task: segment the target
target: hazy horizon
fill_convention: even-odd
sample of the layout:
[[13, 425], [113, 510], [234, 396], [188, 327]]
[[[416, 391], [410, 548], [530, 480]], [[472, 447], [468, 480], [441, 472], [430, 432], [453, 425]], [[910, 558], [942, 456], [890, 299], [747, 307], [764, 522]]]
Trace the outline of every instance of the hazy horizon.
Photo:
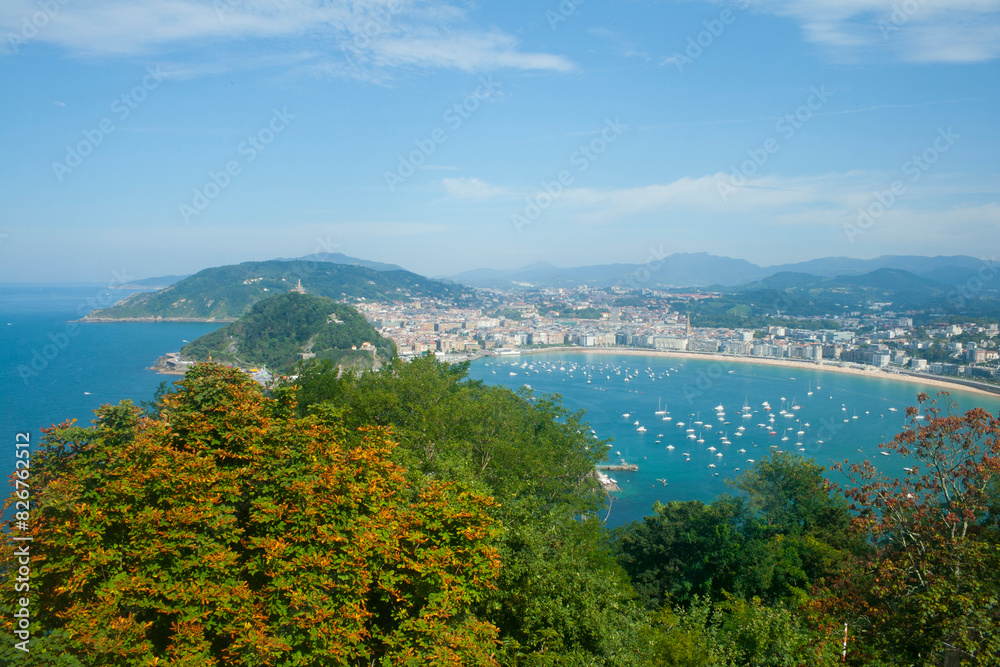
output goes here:
[[[201, 267], [185, 273], [145, 274], [134, 274], [128, 271], [115, 270], [111, 271], [111, 280], [64, 280], [60, 281], [46, 280], [0, 280], [0, 284], [36, 284], [40, 285], [51, 284], [91, 284], [96, 285], [110, 282], [114, 286], [136, 281], [165, 277], [192, 275], [206, 269], [218, 267], [226, 264], [215, 264]], [[401, 264], [402, 269], [434, 279], [448, 279], [467, 271], [484, 270], [510, 271], [529, 267], [539, 264], [546, 264], [555, 269], [584, 268], [586, 267], [561, 266], [542, 260], [533, 263], [506, 267], [488, 266], [478, 266], [446, 274], [421, 273]], [[826, 256], [828, 257], [812, 257], [800, 261], [804, 262], [827, 259], [872, 260], [882, 256], [866, 257]], [[283, 258], [270, 257], [259, 259], [250, 259], [231, 263], [238, 264], [245, 262], [282, 260], [295, 261], [301, 258]], [[991, 264], [996, 262], [995, 256], [989, 257], [966, 253], [962, 254]], [[398, 263], [385, 261], [379, 258], [349, 256], [357, 259], [392, 264]], [[617, 262], [601, 262], [590, 266], [611, 265]], [[764, 270], [775, 268], [782, 265], [759, 266]], [[728, 259], [741, 260], [746, 258], [728, 257]], [[943, 255], [927, 255], [922, 257], [938, 257]], [[643, 262], [622, 263], [640, 265]], [[657, 256], [652, 261], [662, 259]], [[713, 255], [718, 258], [726, 256]], [[704, 254], [695, 252], [690, 254]]]

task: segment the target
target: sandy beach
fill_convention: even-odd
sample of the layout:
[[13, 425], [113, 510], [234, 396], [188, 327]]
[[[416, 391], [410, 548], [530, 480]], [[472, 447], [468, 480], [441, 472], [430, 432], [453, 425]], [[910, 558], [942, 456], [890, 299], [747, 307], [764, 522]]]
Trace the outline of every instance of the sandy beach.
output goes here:
[[666, 357], [670, 358], [707, 360], [719, 362], [723, 367], [722, 372], [728, 372], [733, 364], [750, 364], [782, 366], [792, 369], [816, 370], [850, 374], [876, 379], [887, 379], [949, 390], [958, 390], [971, 393], [996, 396], [1000, 395], [1000, 386], [994, 387], [987, 385], [971, 385], [962, 380], [924, 374], [911, 374], [903, 372], [888, 372], [872, 366], [864, 367], [843, 365], [839, 362], [825, 360], [821, 363], [801, 360], [725, 355], [720, 354], [624, 348], [613, 348], [566, 346], [519, 350], [520, 355], [543, 353], [555, 351], [612, 355]]

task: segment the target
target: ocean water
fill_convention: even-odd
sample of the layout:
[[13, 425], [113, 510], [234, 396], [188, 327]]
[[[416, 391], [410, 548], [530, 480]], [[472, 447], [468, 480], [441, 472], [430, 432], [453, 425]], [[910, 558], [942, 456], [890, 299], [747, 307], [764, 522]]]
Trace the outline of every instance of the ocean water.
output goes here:
[[89, 425], [98, 406], [128, 398], [138, 403], [150, 399], [161, 382], [179, 379], [147, 370], [160, 355], [180, 349], [184, 340], [192, 340], [221, 326], [217, 324], [191, 323], [78, 323], [71, 322], [95, 308], [108, 306], [131, 293], [101, 285], [38, 285], [4, 284], [0, 286], [0, 396], [4, 404], [0, 417], [0, 462], [6, 480], [14, 466], [16, 433], [30, 432], [33, 452], [41, 436], [41, 428], [75, 417], [80, 425]]
[[[772, 448], [799, 453], [826, 467], [835, 462], [868, 460], [888, 474], [902, 475], [904, 467], [913, 464], [897, 454], [880, 455], [878, 444], [891, 440], [906, 424], [905, 407], [917, 405], [917, 393], [926, 392], [933, 397], [940, 388], [889, 379], [864, 377], [807, 367], [790, 367], [704, 359], [561, 351], [478, 359], [470, 366], [470, 377], [514, 389], [529, 385], [533, 393], [560, 393], [567, 408], [586, 411], [586, 420], [598, 438], [613, 438], [606, 462], [638, 464], [638, 472], [607, 471], [622, 490], [612, 499], [607, 524], [614, 527], [648, 515], [655, 500], [709, 500], [731, 488], [725, 483], [767, 456]], [[977, 406], [1000, 413], [1000, 398], [954, 389], [947, 390], [963, 411]], [[837, 483], [847, 483], [841, 473], [831, 472], [826, 476]], [[749, 418], [742, 417], [744, 404], [749, 407]]]

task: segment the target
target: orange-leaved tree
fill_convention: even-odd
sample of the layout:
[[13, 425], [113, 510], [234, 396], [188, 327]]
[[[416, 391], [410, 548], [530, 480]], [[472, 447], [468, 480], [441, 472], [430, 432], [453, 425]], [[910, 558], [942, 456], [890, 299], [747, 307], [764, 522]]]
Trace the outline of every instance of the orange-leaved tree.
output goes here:
[[946, 391], [940, 393], [944, 406], [923, 393], [917, 397], [925, 412], [915, 407], [906, 408], [911, 423], [884, 448], [910, 459], [901, 478], [886, 477], [869, 462], [836, 466], [847, 471], [853, 485], [845, 491], [857, 513], [853, 527], [868, 539], [870, 550], [852, 574], [844, 578], [826, 602], [831, 615], [849, 621], [859, 642], [849, 655], [858, 664], [896, 664], [939, 665], [941, 660], [1000, 666], [1000, 531], [997, 524], [997, 492], [1000, 482], [1000, 419], [980, 407], [960, 413]]
[[[335, 410], [327, 406], [304, 418], [296, 416], [290, 390], [269, 397], [241, 371], [204, 363], [193, 368], [173, 393], [165, 394], [152, 418], [128, 402], [98, 409], [94, 427], [82, 428], [66, 423], [48, 430], [42, 449], [31, 459], [32, 512], [27, 536], [31, 536], [31, 653], [26, 654], [5, 641], [0, 653], [3, 664], [128, 665], [353, 665], [400, 664], [492, 665], [498, 630], [470, 612], [497, 577], [496, 527], [486, 514], [492, 500], [447, 483], [430, 481], [414, 486], [390, 457], [394, 444], [386, 428], [344, 429]], [[12, 637], [11, 614], [19, 596], [9, 583], [17, 569], [8, 539], [0, 549], [5, 581], [0, 594], [4, 608], [0, 632]]]

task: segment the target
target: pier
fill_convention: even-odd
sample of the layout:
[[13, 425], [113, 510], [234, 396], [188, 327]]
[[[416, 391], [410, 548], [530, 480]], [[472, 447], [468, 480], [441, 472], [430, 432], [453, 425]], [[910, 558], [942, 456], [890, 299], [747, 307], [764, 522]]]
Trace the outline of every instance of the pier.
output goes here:
[[599, 465], [597, 469], [604, 471], [604, 470], [611, 471], [625, 471], [634, 472], [638, 471], [638, 464], [616, 464], [614, 465]]

